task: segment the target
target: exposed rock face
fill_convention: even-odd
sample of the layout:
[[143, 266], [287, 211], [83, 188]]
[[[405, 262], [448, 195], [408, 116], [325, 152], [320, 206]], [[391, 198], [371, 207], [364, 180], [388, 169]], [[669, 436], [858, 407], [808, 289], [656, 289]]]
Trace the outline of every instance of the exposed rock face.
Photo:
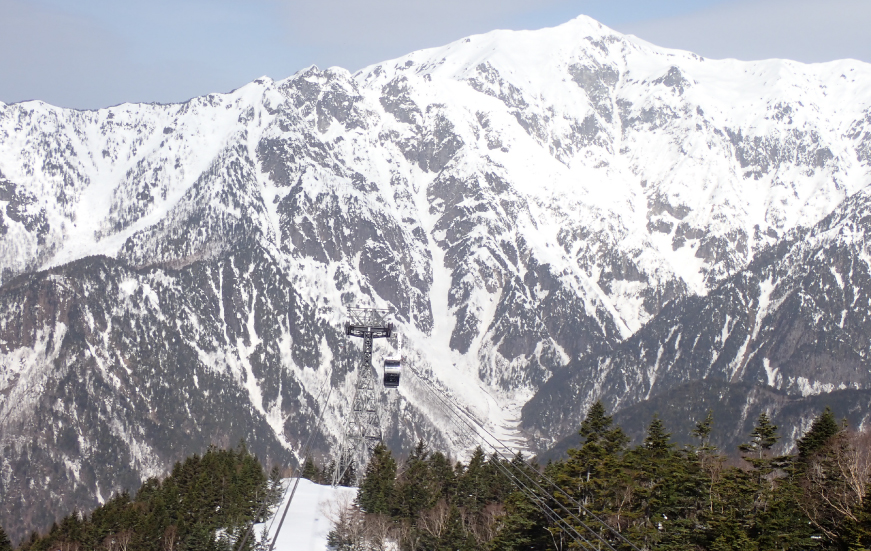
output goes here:
[[86, 508], [212, 442], [232, 444], [243, 435], [264, 460], [292, 463], [321, 411], [325, 426], [313, 439], [317, 453], [328, 454], [340, 437], [352, 391], [354, 354], [337, 329], [348, 305], [391, 306], [411, 368], [398, 392], [383, 395], [385, 437], [397, 446], [424, 437], [458, 454], [474, 445], [433, 401], [421, 382], [436, 385], [506, 439], [536, 450], [572, 431], [582, 405], [599, 397], [621, 408], [700, 379], [759, 385], [794, 397], [869, 386], [864, 187], [871, 183], [871, 67], [850, 61], [809, 66], [783, 61], [714, 61], [658, 48], [581, 18], [559, 27], [530, 33], [493, 32], [359, 71], [307, 69], [283, 81], [259, 80], [228, 94], [213, 94], [178, 105], [126, 105], [90, 112], [70, 111], [35, 102], [0, 106], [0, 503], [0, 520], [17, 535], [75, 504]]
[[[750, 264], [706, 296], [686, 296], [667, 304], [655, 318], [609, 353], [582, 357], [554, 375], [524, 407], [523, 424], [540, 438], [544, 446], [554, 437], [567, 434], [577, 425], [586, 406], [600, 398], [616, 410], [676, 389], [691, 381], [708, 381], [712, 385], [741, 383], [774, 389], [791, 398], [819, 395], [847, 389], [871, 389], [869, 358], [871, 351], [871, 296], [867, 295], [871, 284], [871, 241], [866, 233], [871, 226], [871, 193], [866, 189], [856, 194], [811, 229], [796, 229], [775, 245], [759, 252]], [[869, 414], [862, 406], [858, 418], [863, 425]], [[581, 406], [569, 409], [557, 406], [570, 403]]]
[[[816, 395], [802, 396], [790, 395], [767, 386], [735, 383], [710, 378], [686, 383], [614, 412], [614, 421], [623, 428], [634, 444], [642, 443], [654, 414], [660, 418], [677, 443], [699, 446], [700, 442], [691, 435], [698, 421], [704, 420], [710, 410], [714, 420], [711, 443], [727, 455], [737, 454], [739, 445], [747, 443], [761, 413], [765, 412], [777, 427], [781, 439], [775, 446], [775, 453], [790, 453], [797, 439], [809, 429], [814, 419], [827, 407], [831, 407], [837, 419], [846, 419], [851, 427], [867, 426], [871, 409], [871, 390], [841, 390]], [[575, 431], [538, 456], [538, 460], [543, 463], [566, 456], [569, 447], [579, 447], [580, 437]]]

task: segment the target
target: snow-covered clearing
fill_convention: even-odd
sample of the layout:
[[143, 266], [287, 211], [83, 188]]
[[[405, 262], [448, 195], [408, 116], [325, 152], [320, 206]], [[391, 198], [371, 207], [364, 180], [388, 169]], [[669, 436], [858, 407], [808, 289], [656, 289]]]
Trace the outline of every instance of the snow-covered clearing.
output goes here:
[[[327, 536], [332, 527], [331, 517], [333, 512], [356, 497], [357, 488], [333, 487], [326, 485], [318, 485], [306, 479], [300, 479], [296, 492], [291, 503], [274, 548], [277, 551], [325, 551], [327, 547]], [[265, 528], [269, 527], [269, 539], [274, 537], [291, 492], [287, 491], [281, 504], [277, 509], [274, 517], [265, 523], [255, 525], [255, 534], [261, 537]], [[295, 478], [284, 479], [284, 487], [291, 489], [296, 480]]]

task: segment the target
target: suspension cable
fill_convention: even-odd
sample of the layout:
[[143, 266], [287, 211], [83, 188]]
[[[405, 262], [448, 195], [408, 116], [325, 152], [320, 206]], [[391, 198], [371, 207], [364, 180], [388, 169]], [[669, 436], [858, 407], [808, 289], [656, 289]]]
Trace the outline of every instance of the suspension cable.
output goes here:
[[[541, 477], [546, 481], [557, 491], [563, 495], [582, 511], [603, 525], [611, 532], [635, 550], [640, 551], [639, 548], [623, 536], [620, 532], [616, 530], [596, 515], [585, 506], [572, 497], [568, 492], [557, 484], [544, 473], [541, 473]], [[479, 423], [467, 412], [462, 408], [456, 407], [468, 417], [485, 432], [502, 446], [507, 449], [506, 445], [494, 435]]]
[[[505, 444], [477, 422], [472, 416], [457, 406], [449, 404], [431, 388], [422, 377], [409, 367], [409, 369], [440, 402], [474, 432], [479, 434], [475, 426], [477, 426], [500, 444], [503, 448], [508, 449]], [[617, 551], [610, 543], [595, 530], [591, 528], [561, 502], [543, 488], [525, 472], [520, 471], [528, 480], [582, 526], [612, 550]], [[542, 472], [541, 476], [547, 480], [577, 505], [582, 510], [593, 517], [607, 529], [619, 537], [637, 551], [639, 549], [606, 523], [593, 514], [585, 507], [573, 499], [561, 488], [551, 481]], [[498, 455], [507, 460], [500, 450], [485, 438], [482, 438]], [[457, 413], [458, 409], [473, 422], [471, 423]]]
[[[594, 545], [582, 535], [576, 528], [561, 517], [550, 507], [544, 499], [520, 480], [507, 469], [498, 458], [494, 465], [516, 486], [539, 508], [550, 521], [558, 526], [562, 525], [567, 532], [574, 532], [574, 537], [571, 533], [567, 534], [577, 540], [578, 539], [590, 546]], [[519, 470], [521, 468], [514, 466]]]
[[[575, 527], [568, 523], [551, 508], [542, 497], [537, 494], [508, 470], [498, 459], [494, 464], [512, 484], [534, 504], [551, 523], [563, 529], [567, 535], [576, 541], [583, 542], [592, 547], [591, 542], [584, 537]], [[450, 406], [434, 394], [444, 407], [443, 408], [448, 415], [448, 419], [452, 422], [462, 436], [470, 436], [470, 432], [458, 423], [458, 419], [468, 425]], [[414, 372], [417, 378], [425, 383], [424, 379]], [[479, 438], [471, 438], [472, 442], [478, 440], [481, 436], [475, 432]], [[489, 446], [494, 447], [490, 443], [485, 441]], [[433, 392], [427, 387], [428, 392]]]
[[[309, 452], [312, 437], [320, 428], [320, 424], [328, 404], [332, 390], [330, 385], [330, 391], [327, 396], [327, 399], [320, 413], [316, 426], [316, 430], [310, 433], [307, 439], [305, 447], [305, 453], [302, 457], [306, 457]], [[249, 526], [236, 551], [242, 551], [253, 531], [254, 525], [253, 521]], [[318, 403], [325, 389], [330, 383], [330, 376], [322, 385], [314, 403]], [[255, 520], [259, 518], [264, 512], [268, 501], [264, 501], [258, 510]], [[279, 505], [283, 501], [290, 486], [283, 490]], [[267, 536], [276, 519], [274, 515], [267, 529]], [[293, 490], [294, 493], [299, 482], [299, 476]], [[275, 536], [276, 539], [281, 527], [281, 523]], [[293, 492], [289, 500], [288, 507], [293, 497]], [[270, 551], [273, 548], [270, 545]], [[285, 516], [287, 510], [285, 508]]]
[[[587, 515], [589, 515], [605, 527], [611, 532], [635, 550], [640, 551], [639, 548], [626, 538], [618, 531], [612, 527], [596, 515], [585, 506], [572, 497], [568, 492], [557, 484], [544, 473], [541, 473], [541, 478], [548, 482], [555, 490], [563, 495]], [[507, 448], [505, 444], [481, 425], [479, 425], [482, 429], [502, 446]], [[467, 416], [471, 417], [469, 413], [462, 410], [462, 408], [458, 408]]]
[[[617, 550], [599, 532], [588, 525], [558, 499], [544, 488], [523, 469], [507, 458], [498, 447], [480, 434], [479, 429], [485, 433], [506, 450], [511, 449], [473, 417], [469, 412], [453, 403], [449, 397], [442, 398], [425, 379], [409, 366], [409, 371], [423, 384], [424, 388], [438, 400], [461, 433], [469, 433], [456, 422], [457, 418], [473, 433], [489, 446], [502, 461], [496, 460], [493, 465], [525, 495], [531, 500], [552, 523], [563, 528], [570, 537], [592, 547], [593, 543], [583, 536], [574, 526], [559, 515], [535, 490], [554, 502], [566, 513], [587, 531], [613, 551]], [[590, 516], [612, 533], [636, 551], [640, 551], [638, 547], [570, 495], [544, 473], [537, 473], [541, 478], [586, 514]], [[297, 476], [277, 529], [271, 541], [268, 551], [273, 550], [299, 483], [301, 476]], [[326, 402], [318, 418], [315, 431], [310, 433], [304, 447], [304, 457], [308, 457], [313, 436], [320, 428], [323, 417], [333, 390], [331, 386]], [[534, 489], [512, 474], [507, 465], [513, 468], [527, 479]], [[237, 550], [242, 550], [253, 529], [253, 522]], [[328, 378], [315, 401], [318, 402], [329, 380]], [[282, 501], [290, 489], [289, 485], [282, 494]], [[271, 531], [275, 516], [266, 532]], [[265, 502], [261, 506], [258, 516], [263, 512]]]
[[[302, 472], [297, 476], [280, 521], [267, 551], [273, 551], [276, 542], [294, 496], [302, 476]], [[310, 452], [311, 441], [315, 433], [320, 431], [321, 423], [332, 393], [333, 388], [330, 384], [330, 389], [325, 402], [324, 406], [321, 411], [316, 424], [316, 429], [309, 434], [304, 450], [303, 457], [307, 457]], [[331, 380], [327, 378], [327, 384]]]

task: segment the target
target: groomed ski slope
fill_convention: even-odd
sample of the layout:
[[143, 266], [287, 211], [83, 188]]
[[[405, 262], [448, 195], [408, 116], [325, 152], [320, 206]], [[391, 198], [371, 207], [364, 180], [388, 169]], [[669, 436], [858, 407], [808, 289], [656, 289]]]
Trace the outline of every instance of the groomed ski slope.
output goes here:
[[[339, 487], [334, 488], [328, 485], [318, 485], [306, 479], [301, 479], [286, 516], [274, 548], [275, 551], [327, 551], [327, 536], [332, 527], [331, 518], [339, 507], [354, 500], [357, 492], [357, 488]], [[286, 492], [281, 504], [277, 509], [273, 518], [262, 524], [255, 525], [255, 534], [261, 538], [265, 528], [269, 527], [269, 541], [274, 537], [296, 479], [288, 478], [283, 481]]]

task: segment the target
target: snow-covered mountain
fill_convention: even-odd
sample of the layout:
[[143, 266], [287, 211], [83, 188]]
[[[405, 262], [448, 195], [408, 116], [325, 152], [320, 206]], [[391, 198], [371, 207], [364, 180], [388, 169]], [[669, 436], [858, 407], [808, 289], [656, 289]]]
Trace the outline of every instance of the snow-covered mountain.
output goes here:
[[[781, 60], [750, 62], [705, 59], [687, 52], [663, 49], [581, 17], [557, 28], [519, 32], [495, 31], [349, 73], [312, 67], [280, 82], [262, 78], [228, 94], [214, 94], [175, 105], [124, 105], [96, 111], [65, 110], [34, 101], [0, 106], [0, 432], [3, 523], [23, 506], [30, 516], [17, 529], [50, 519], [60, 508], [92, 502], [161, 470], [193, 448], [243, 437], [268, 461], [293, 462], [322, 409], [326, 428], [315, 439], [318, 453], [329, 453], [339, 439], [352, 394], [352, 353], [339, 329], [346, 307], [367, 304], [392, 307], [411, 368], [398, 392], [384, 395], [386, 437], [398, 447], [424, 437], [459, 454], [473, 444], [424, 389], [421, 378], [445, 392], [505, 438], [532, 449], [560, 438], [576, 418], [556, 412], [601, 395], [623, 407], [652, 395], [667, 378], [647, 354], [601, 377], [601, 361], [662, 326], [654, 340], [662, 344], [681, 304], [699, 304], [697, 323], [716, 323], [730, 344], [749, 333], [740, 370], [708, 352], [688, 368], [676, 360], [668, 370], [675, 383], [720, 372], [789, 392], [823, 392], [843, 386], [867, 388], [868, 359], [857, 355], [852, 370], [836, 372], [760, 351], [778, 338], [778, 325], [753, 322], [737, 332], [735, 313], [724, 324], [717, 299], [769, 257], [778, 280], [758, 276], [766, 304], [771, 321], [777, 296], [817, 277], [805, 235], [825, 235], [826, 216], [871, 183], [871, 66], [853, 60], [811, 65]], [[869, 266], [862, 231], [845, 253], [859, 270]], [[528, 415], [546, 403], [553, 425]], [[834, 325], [850, 320], [861, 304], [853, 301]], [[703, 329], [685, 324], [682, 343]], [[862, 228], [864, 218], [847, 213], [850, 227]], [[554, 372], [572, 385], [546, 383]]]
[[[871, 188], [863, 188], [812, 228], [796, 228], [775, 245], [758, 252], [749, 265], [705, 296], [685, 296], [672, 301], [642, 329], [608, 353], [578, 358], [548, 381], [524, 408], [522, 424], [546, 446], [569, 432], [581, 421], [581, 412], [599, 398], [617, 410], [678, 389], [690, 381], [705, 381], [723, 397], [729, 385], [741, 385], [749, 401], [723, 420], [727, 431], [735, 420], [755, 422], [756, 416], [748, 416], [747, 410], [766, 407], [777, 410], [782, 398], [800, 399], [849, 390], [864, 392], [840, 394], [828, 400], [805, 400], [810, 406], [785, 416], [784, 427], [808, 427], [822, 404], [830, 405], [861, 428], [871, 421], [871, 306], [871, 228]], [[783, 398], [757, 397], [746, 386], [772, 390]], [[709, 402], [695, 404], [696, 415], [714, 404]], [[748, 431], [728, 436], [732, 440], [745, 437]], [[801, 433], [787, 435], [792, 443]]]

